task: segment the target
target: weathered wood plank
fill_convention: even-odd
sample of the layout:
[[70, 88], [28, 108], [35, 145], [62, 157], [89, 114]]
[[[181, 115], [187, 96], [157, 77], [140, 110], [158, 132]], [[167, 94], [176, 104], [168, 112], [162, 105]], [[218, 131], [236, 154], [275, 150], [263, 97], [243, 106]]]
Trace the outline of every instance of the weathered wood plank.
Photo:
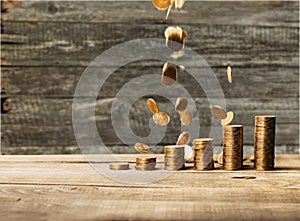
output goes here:
[[[4, 22], [5, 30], [5, 34], [22, 35], [28, 38], [28, 43], [24, 44], [12, 45], [8, 44], [2, 46], [2, 56], [6, 61], [5, 66], [86, 66], [97, 56], [102, 52], [118, 44], [131, 40], [141, 38], [164, 38], [163, 31], [168, 25], [119, 24], [79, 23], [70, 24], [64, 23], [38, 22], [35, 27], [28, 26], [26, 22]], [[298, 58], [299, 52], [297, 49], [299, 42], [299, 28], [279, 27], [241, 26], [225, 25], [214, 25], [200, 24], [194, 25], [192, 24], [183, 26], [189, 33], [186, 45], [194, 50], [199, 54], [212, 66], [221, 66], [229, 63], [235, 66], [271, 65], [280, 66], [296, 67], [300, 64]]]
[[[77, 154], [75, 155], [29, 155], [25, 156], [11, 155], [2, 155], [0, 158], [0, 163], [3, 164], [27, 163], [84, 163], [90, 163], [85, 156], [81, 154]], [[275, 158], [277, 165], [281, 168], [286, 168], [291, 167], [300, 169], [300, 154], [278, 154]], [[115, 154], [113, 155], [122, 161], [127, 161], [133, 163], [135, 162], [135, 158], [141, 155], [137, 154]], [[164, 158], [164, 154], [156, 154], [157, 162], [163, 162]], [[92, 162], [97, 163], [102, 163], [103, 155], [99, 155], [99, 160]], [[109, 159], [104, 162], [115, 162]], [[246, 161], [247, 166], [251, 162]], [[176, 172], [181, 172], [180, 170]], [[104, 158], [105, 160], [105, 155]]]
[[[40, 220], [43, 217], [48, 220], [52, 219], [61, 220], [225, 220], [250, 220], [263, 218], [263, 220], [299, 220], [298, 210], [299, 202], [297, 198], [300, 194], [298, 189], [290, 190], [286, 189], [274, 188], [266, 190], [262, 188], [258, 189], [251, 189], [243, 188], [232, 190], [227, 190], [226, 188], [196, 189], [160, 188], [162, 189], [136, 188], [86, 187], [71, 186], [60, 186], [10, 185], [11, 186], [1, 185], [1, 191], [3, 194], [1, 212], [5, 218], [3, 220], [20, 219]], [[236, 201], [243, 202], [237, 205]]]
[[[28, 125], [20, 125], [15, 124], [11, 125], [2, 125], [1, 129], [2, 143], [2, 148], [13, 147], [36, 146], [76, 146], [76, 143], [72, 126], [49, 126], [45, 127]], [[277, 125], [276, 138], [276, 145], [292, 146], [299, 145], [299, 124], [289, 125], [284, 124], [282, 125]], [[97, 127], [100, 135], [104, 143], [109, 146], [116, 145], [123, 145], [123, 143], [117, 136], [111, 125], [107, 122], [97, 122]], [[180, 127], [171, 127], [173, 126], [167, 128], [166, 134], [159, 144], [162, 145], [175, 143], [180, 133]], [[95, 146], [97, 143], [98, 132], [91, 132], [87, 134], [80, 134], [78, 138], [88, 146]], [[253, 145], [253, 136], [254, 130], [253, 126], [244, 126], [244, 145]], [[139, 136], [143, 137], [148, 131], [141, 126], [134, 127], [131, 125], [132, 130]], [[211, 127], [207, 126], [200, 126], [200, 137], [209, 137], [210, 133]], [[160, 139], [153, 139], [147, 143], [151, 146]], [[129, 134], [121, 134], [130, 140], [130, 134]], [[89, 128], [83, 124], [82, 127], [88, 130]], [[216, 127], [212, 127], [212, 131], [216, 131]]]
[[[287, 26], [298, 27], [299, 19], [299, 2], [297, 1], [239, 1], [232, 2], [224, 1], [205, 1], [197, 2], [187, 1], [182, 11], [172, 10], [168, 20], [165, 22], [165, 13], [155, 9], [150, 1], [146, 1], [140, 2], [136, 1], [126, 2], [102, 2], [93, 1], [71, 2], [56, 2], [52, 1], [42, 2], [29, 2], [23, 2], [22, 6], [10, 11], [3, 16], [3, 20], [22, 21], [35, 21], [80, 22], [100, 22], [105, 23], [110, 22], [135, 23], [133, 22], [146, 23], [169, 23], [176, 24], [180, 23], [197, 24], [201, 23], [208, 24], [228, 24], [251, 25], [280, 26]], [[114, 16], [117, 11], [118, 16]]]
[[[2, 117], [2, 124], [18, 124], [38, 126], [59, 126], [72, 125], [72, 107], [73, 99], [65, 98], [49, 98], [30, 96], [22, 96], [18, 97], [13, 97], [10, 105], [12, 109], [10, 113]], [[226, 98], [226, 111], [235, 111], [235, 118], [233, 123], [247, 125], [253, 125], [255, 115], [266, 114], [271, 114], [277, 116], [277, 124], [298, 124], [299, 120], [299, 102], [298, 98], [283, 98], [261, 99], [257, 98], [253, 99], [249, 98]], [[169, 114], [172, 120], [177, 122], [173, 125], [179, 126], [179, 116], [172, 103], [164, 99], [154, 96], [149, 96], [146, 98], [142, 98], [135, 102], [131, 108], [130, 117], [141, 124], [148, 125], [148, 120], [151, 116], [151, 112], [147, 108], [146, 101], [148, 97], [153, 97], [157, 102], [161, 110]], [[108, 122], [111, 118], [112, 104], [118, 101], [117, 98], [109, 98], [107, 99], [98, 99], [95, 106], [95, 111], [96, 121]], [[212, 114], [210, 109], [210, 105], [207, 99], [203, 98], [193, 98], [197, 108], [201, 124], [206, 126], [211, 125], [211, 120]], [[86, 100], [82, 100], [82, 104], [81, 108], [89, 108], [92, 103]], [[81, 120], [84, 123], [93, 120], [90, 115]], [[195, 117], [197, 116], [194, 109], [191, 114]], [[118, 111], [122, 112], [122, 107], [120, 107]]]
[[[72, 125], [72, 99], [50, 99], [30, 97], [21, 97], [16, 99], [12, 105], [12, 111], [8, 114], [2, 117], [2, 146], [6, 148], [17, 146], [21, 147], [28, 146], [54, 146], [59, 148], [61, 146], [76, 146]], [[294, 98], [286, 99], [279, 98], [277, 99], [227, 99], [227, 110], [235, 111], [236, 116], [232, 124], [241, 124], [245, 125], [245, 131], [244, 140], [246, 145], [253, 145], [253, 130], [254, 116], [261, 114], [272, 114], [277, 116], [277, 145], [290, 146], [297, 146], [299, 143], [299, 112], [298, 107], [299, 103], [298, 99]], [[98, 129], [106, 144], [111, 145], [123, 145], [116, 136], [111, 123], [111, 106], [115, 99], [98, 99], [96, 107], [96, 120]], [[137, 135], [142, 137], [147, 135], [150, 131], [148, 127], [148, 121], [151, 115], [147, 108], [145, 98], [134, 103], [130, 116], [130, 124], [131, 128]], [[166, 137], [162, 142], [163, 144], [176, 142], [177, 137], [180, 132], [180, 123], [179, 116], [170, 102], [160, 101], [158, 104], [160, 109], [168, 113], [172, 119], [167, 131]], [[199, 115], [200, 123], [201, 127], [200, 132], [201, 136], [208, 136], [211, 124], [211, 113], [207, 99], [195, 99]], [[86, 116], [82, 121], [83, 125], [91, 121], [91, 116]], [[291, 148], [285, 150], [294, 152]], [[192, 112], [193, 116], [196, 117], [196, 113]], [[86, 108], [91, 104], [86, 103]], [[96, 134], [91, 134], [92, 138]], [[82, 109], [85, 106], [83, 102]]]
[[[236, 200], [245, 201], [249, 199], [248, 192], [241, 194], [241, 197], [236, 198], [228, 195], [221, 198], [214, 197], [223, 193], [212, 190], [211, 196], [203, 196], [194, 191], [187, 193], [177, 190], [172, 191], [164, 190], [159, 191], [153, 190], [139, 190], [135, 192], [131, 189], [121, 194], [122, 201], [117, 197], [121, 195], [117, 193], [115, 189], [109, 190], [103, 189], [102, 193], [97, 189], [88, 193], [84, 189], [72, 191], [72, 188], [61, 188], [55, 191], [55, 188], [47, 187], [42, 187], [37, 190], [51, 195], [41, 199], [41, 196], [34, 198], [25, 199], [20, 203], [5, 203], [3, 209], [4, 220], [8, 218], [21, 219], [40, 220], [36, 217], [46, 217], [47, 219], [66, 220], [111, 220], [113, 219], [120, 220], [215, 220], [233, 219], [246, 220], [259, 219], [263, 217], [264, 220], [298, 220], [298, 202], [294, 197], [290, 198], [284, 198], [284, 202], [273, 203], [282, 200], [282, 195], [288, 193], [288, 191], [283, 191], [275, 195], [279, 197], [268, 198], [268, 195], [261, 195], [262, 190], [253, 192], [262, 197], [246, 204], [240, 204], [236, 206]], [[26, 193], [17, 196], [25, 196], [33, 190], [28, 187], [15, 187], [18, 191]], [[160, 197], [168, 195], [169, 192], [176, 196], [176, 200], [159, 200]], [[139, 196], [137, 200], [127, 200], [130, 195]], [[54, 198], [52, 191], [59, 192], [55, 194], [58, 198]], [[74, 194], [60, 193], [65, 191], [72, 192]], [[278, 209], [283, 207], [285, 208], [284, 213]], [[102, 197], [111, 195], [113, 199]], [[238, 212], [231, 210], [234, 206]], [[5, 191], [11, 192], [8, 188], [4, 188]], [[183, 198], [188, 199], [183, 201], [177, 202]], [[85, 195], [81, 198], [80, 192]], [[197, 197], [190, 196], [196, 193]], [[68, 205], [68, 209], [62, 209]], [[87, 209], [90, 213], [84, 213]], [[141, 210], [139, 204], [143, 205]], [[51, 212], [47, 208], [51, 207]], [[296, 196], [300, 195], [296, 192]], [[124, 208], [120, 211], [120, 207]], [[251, 216], [248, 212], [251, 211]]]
[[[242, 68], [232, 66], [233, 76], [233, 83], [229, 84], [227, 79], [226, 70], [226, 66], [212, 69], [218, 79], [226, 98], [241, 97], [261, 98], [264, 97], [270, 98], [285, 97], [289, 98], [294, 97], [299, 97], [299, 68], [268, 67], [256, 68]], [[5, 90], [8, 96], [23, 95], [41, 95], [54, 97], [57, 96], [73, 96], [79, 80], [84, 71], [84, 68], [74, 67], [63, 68], [59, 67], [45, 67], [23, 68], [3, 68], [1, 76], [2, 86]], [[136, 62], [122, 67], [108, 78], [102, 87], [100, 92], [99, 97], [114, 97], [122, 87], [124, 85], [135, 78], [150, 74], [161, 74], [163, 62], [146, 61], [142, 62]], [[188, 90], [192, 97], [207, 97], [201, 87], [191, 76], [188, 72], [178, 68], [179, 74], [178, 82]], [[205, 67], [202, 71], [206, 71]]]
[[[172, 173], [169, 177], [145, 186], [141, 185], [119, 183], [98, 174], [86, 161], [83, 155], [75, 155], [71, 156], [0, 156], [0, 187], [1, 214], [6, 218], [13, 219], [29, 218], [33, 220], [41, 215], [47, 220], [48, 218], [59, 220], [114, 219], [147, 220], [172, 220], [176, 219], [193, 220], [221, 220], [225, 219], [235, 220], [238, 215], [239, 220], [263, 219], [268, 220], [295, 220], [299, 219], [298, 210], [300, 191], [299, 173], [300, 167], [299, 155], [277, 155], [275, 159], [277, 169], [270, 172], [253, 171], [250, 161], [244, 162], [250, 169], [238, 171], [225, 171], [218, 169], [211, 171], [202, 171], [184, 170]], [[115, 155], [122, 161], [134, 162], [136, 155]], [[108, 163], [105, 156], [98, 155], [99, 163]], [[255, 177], [255, 179], [235, 179], [234, 177], [248, 176]], [[157, 155], [159, 163], [163, 161], [163, 155]], [[81, 212], [88, 209], [89, 213]], [[143, 208], [139, 207], [142, 201]], [[237, 201], [242, 203], [236, 204]], [[155, 173], [159, 173], [158, 169]]]

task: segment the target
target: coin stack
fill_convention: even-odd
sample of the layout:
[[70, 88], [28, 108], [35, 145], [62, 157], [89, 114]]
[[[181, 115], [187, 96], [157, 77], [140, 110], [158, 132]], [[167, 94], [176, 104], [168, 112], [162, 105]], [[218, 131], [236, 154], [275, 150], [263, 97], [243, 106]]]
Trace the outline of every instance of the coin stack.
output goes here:
[[275, 147], [274, 149], [275, 143], [275, 131], [276, 117], [274, 116], [256, 116], [255, 119], [254, 143], [254, 168], [257, 170], [272, 170], [274, 167]]
[[209, 138], [198, 138], [200, 139], [195, 139], [193, 140], [194, 158], [194, 170], [210, 170], [214, 169], [214, 162], [213, 158], [214, 152], [213, 143], [213, 139]]
[[155, 170], [156, 162], [156, 157], [137, 157], [136, 160], [136, 167], [135, 165], [136, 170], [141, 170], [145, 171], [150, 170]]
[[184, 145], [173, 145], [169, 146], [165, 146], [164, 149], [164, 156], [165, 170], [179, 170], [184, 168], [185, 166], [184, 153], [185, 155], [184, 149]]
[[241, 125], [229, 125], [224, 127], [223, 132], [223, 169], [226, 170], [237, 170], [242, 169], [243, 165], [243, 126]]
[[128, 170], [129, 168], [129, 163], [110, 163], [109, 166], [110, 170]]

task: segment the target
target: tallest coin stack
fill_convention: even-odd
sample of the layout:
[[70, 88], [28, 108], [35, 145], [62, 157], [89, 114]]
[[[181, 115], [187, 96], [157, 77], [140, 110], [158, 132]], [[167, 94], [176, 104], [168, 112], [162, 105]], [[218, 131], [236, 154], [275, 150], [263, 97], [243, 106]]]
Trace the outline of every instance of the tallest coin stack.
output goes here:
[[276, 117], [274, 116], [256, 116], [255, 119], [254, 143], [254, 168], [257, 170], [272, 170], [274, 167], [274, 159], [275, 155], [274, 151], [275, 141], [275, 129]]

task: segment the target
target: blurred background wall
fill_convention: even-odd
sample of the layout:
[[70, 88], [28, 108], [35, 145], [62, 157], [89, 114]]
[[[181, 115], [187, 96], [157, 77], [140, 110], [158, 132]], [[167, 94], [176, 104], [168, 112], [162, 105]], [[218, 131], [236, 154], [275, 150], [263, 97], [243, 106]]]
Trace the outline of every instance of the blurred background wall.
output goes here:
[[[219, 80], [225, 95], [228, 110], [235, 111], [236, 117], [232, 123], [244, 124], [244, 145], [251, 151], [253, 144], [253, 128], [254, 116], [260, 114], [272, 114], [277, 116], [276, 153], [299, 153], [299, 1], [226, 2], [222, 1], [187, 2], [181, 12], [172, 11], [167, 22], [165, 18], [165, 12], [157, 11], [152, 5], [151, 1], [143, 2], [45, 2], [1, 2], [1, 45], [2, 49], [1, 60], [2, 99], [10, 98], [11, 111], [1, 114], [1, 142], [2, 154], [46, 154], [79, 153], [72, 128], [72, 99], [78, 80], [89, 63], [97, 56], [114, 45], [138, 38], [164, 38], [164, 29], [171, 25], [179, 25], [189, 32], [186, 45], [194, 50], [204, 58], [212, 68]], [[114, 153], [135, 153], [134, 149], [123, 144], [115, 134], [110, 121], [110, 109], [115, 96], [125, 83], [138, 76], [155, 73], [160, 74], [164, 62], [149, 60], [129, 64], [121, 68], [109, 77], [99, 94], [99, 98], [96, 107], [96, 117], [98, 130], [104, 141]], [[200, 114], [201, 129], [200, 136], [208, 136], [210, 131], [211, 111], [204, 92], [188, 73], [181, 71], [179, 81], [194, 97]], [[130, 116], [130, 126], [140, 137], [149, 134], [148, 121], [151, 115], [146, 106], [146, 97], [134, 103]], [[160, 97], [155, 97], [158, 101], [160, 108], [169, 114], [172, 120], [167, 130], [166, 136], [153, 151], [160, 152], [164, 144], [175, 143], [180, 132], [179, 115], [168, 101]], [[233, 84], [227, 83], [226, 68], [229, 63], [232, 67], [233, 75]]]

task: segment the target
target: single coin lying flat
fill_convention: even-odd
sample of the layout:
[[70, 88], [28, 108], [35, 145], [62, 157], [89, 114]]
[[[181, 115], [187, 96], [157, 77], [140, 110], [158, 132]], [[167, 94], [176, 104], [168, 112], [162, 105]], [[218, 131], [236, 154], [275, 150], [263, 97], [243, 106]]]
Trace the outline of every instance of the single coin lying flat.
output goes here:
[[141, 153], [145, 153], [149, 152], [150, 149], [151, 148], [147, 145], [139, 142], [135, 144], [134, 147], [137, 151]]
[[214, 116], [220, 119], [224, 119], [228, 116], [227, 115], [224, 109], [221, 107], [217, 105], [215, 105], [212, 107], [212, 111], [214, 115]]

